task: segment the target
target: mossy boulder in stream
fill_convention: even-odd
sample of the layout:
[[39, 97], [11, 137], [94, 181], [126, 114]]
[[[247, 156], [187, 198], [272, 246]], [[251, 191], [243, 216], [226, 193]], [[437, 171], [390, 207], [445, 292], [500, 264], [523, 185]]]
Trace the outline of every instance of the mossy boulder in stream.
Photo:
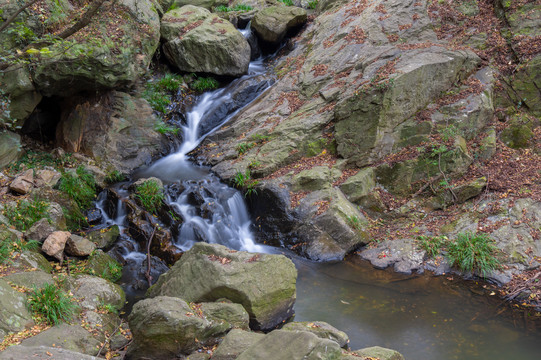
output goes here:
[[161, 36], [166, 41], [163, 47], [165, 55], [169, 61], [182, 71], [210, 73], [218, 75], [240, 76], [247, 72], [250, 59], [250, 46], [242, 34], [230, 23], [205, 9], [187, 4], [181, 8], [172, 10], [166, 13], [162, 19]]
[[224, 298], [236, 303], [242, 304], [250, 316], [250, 324], [252, 329], [271, 329], [293, 315], [293, 307], [296, 297], [296, 282], [297, 272], [293, 263], [284, 256], [280, 255], [257, 254], [239, 251], [231, 250], [221, 245], [202, 243], [197, 243], [189, 250], [181, 258], [168, 272], [162, 275], [154, 286], [149, 289], [148, 295], [152, 297], [159, 296], [170, 296], [179, 297], [190, 302], [213, 301]]
[[274, 44], [279, 44], [285, 37], [288, 31], [305, 23], [307, 19], [307, 11], [301, 8], [292, 6], [271, 6], [259, 11], [252, 20], [252, 27], [259, 38], [266, 42]]

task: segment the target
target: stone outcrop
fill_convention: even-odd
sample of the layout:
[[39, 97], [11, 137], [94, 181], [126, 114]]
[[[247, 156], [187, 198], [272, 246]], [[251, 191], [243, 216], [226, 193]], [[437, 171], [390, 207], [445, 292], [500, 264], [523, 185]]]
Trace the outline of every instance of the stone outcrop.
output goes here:
[[252, 21], [252, 27], [259, 38], [262, 41], [276, 45], [280, 43], [285, 37], [288, 32], [303, 25], [307, 19], [307, 11], [301, 8], [293, 6], [269, 6], [257, 12]]
[[168, 60], [176, 66], [180, 71], [210, 73], [218, 75], [240, 76], [247, 72], [250, 59], [250, 47], [247, 41], [237, 29], [230, 23], [205, 9], [191, 5], [187, 5], [167, 12], [162, 19], [161, 35], [165, 42], [163, 46], [164, 52]]
[[[256, 254], [230, 250], [221, 245], [201, 243], [196, 243], [168, 272], [160, 276], [157, 283], [148, 290], [149, 297], [162, 296], [171, 296], [178, 297], [190, 302], [214, 301], [223, 298], [242, 305], [250, 316], [250, 324], [252, 329], [270, 329], [276, 326], [293, 315], [293, 307], [296, 295], [295, 285], [297, 273], [294, 264], [284, 256], [280, 255]], [[274, 269], [270, 273], [267, 269]]]

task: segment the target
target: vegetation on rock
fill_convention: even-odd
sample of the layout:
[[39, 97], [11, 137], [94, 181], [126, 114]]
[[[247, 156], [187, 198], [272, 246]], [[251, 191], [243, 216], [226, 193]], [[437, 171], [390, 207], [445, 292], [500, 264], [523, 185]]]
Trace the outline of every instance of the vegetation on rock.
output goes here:
[[34, 288], [28, 298], [28, 303], [31, 310], [38, 318], [42, 318], [50, 324], [55, 325], [63, 322], [67, 322], [71, 321], [78, 311], [78, 307], [66, 293], [56, 286], [51, 284], [47, 284], [41, 288]]
[[140, 202], [141, 206], [151, 213], [156, 214], [161, 206], [163, 201], [165, 197], [163, 193], [163, 190], [157, 182], [153, 180], [148, 180], [137, 186], [135, 191], [137, 200]]
[[92, 202], [95, 198], [97, 189], [94, 177], [84, 166], [80, 166], [74, 171], [67, 171], [63, 174], [58, 186], [59, 190], [67, 194], [70, 198], [74, 200], [81, 209], [86, 209], [90, 207]]

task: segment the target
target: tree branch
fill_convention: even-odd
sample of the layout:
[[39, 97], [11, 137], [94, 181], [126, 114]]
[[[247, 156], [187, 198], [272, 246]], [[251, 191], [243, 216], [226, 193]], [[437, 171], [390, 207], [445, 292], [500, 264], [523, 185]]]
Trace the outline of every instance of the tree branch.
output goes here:
[[106, 0], [94, 0], [90, 5], [86, 12], [82, 16], [79, 21], [69, 28], [64, 30], [56, 36], [62, 39], [65, 39], [70, 36], [74, 34], [80, 30], [88, 25], [101, 6]]

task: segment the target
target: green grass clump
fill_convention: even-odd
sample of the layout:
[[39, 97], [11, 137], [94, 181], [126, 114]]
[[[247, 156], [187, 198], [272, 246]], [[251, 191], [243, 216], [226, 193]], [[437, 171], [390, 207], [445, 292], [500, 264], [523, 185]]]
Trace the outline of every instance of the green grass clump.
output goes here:
[[168, 113], [168, 108], [172, 100], [171, 93], [176, 92], [181, 88], [184, 83], [182, 76], [176, 74], [168, 73], [156, 81], [151, 81], [146, 84], [142, 95], [149, 103], [154, 110], [164, 114]]
[[308, 8], [312, 9], [316, 9], [316, 8], [318, 4], [318, 0], [313, 0], [308, 2]]
[[230, 12], [234, 11], [237, 12], [245, 12], [253, 10], [253, 7], [243, 4], [239, 4], [233, 7], [230, 7], [223, 5], [218, 6], [214, 8], [215, 12]]
[[35, 287], [28, 297], [28, 305], [32, 312], [38, 317], [43, 317], [48, 324], [55, 325], [64, 322], [69, 322], [77, 312], [78, 307], [66, 293], [52, 284], [46, 284], [45, 286], [39, 289]]
[[26, 231], [36, 222], [43, 218], [49, 219], [49, 216], [47, 212], [49, 208], [49, 203], [45, 201], [35, 199], [31, 201], [25, 200], [18, 201], [15, 206], [7, 205], [3, 212], [4, 215], [8, 220], [10, 224], [20, 231]]
[[175, 135], [175, 136], [179, 134], [180, 130], [179, 128], [172, 126], [162, 121], [160, 121], [155, 124], [154, 129], [156, 131], [161, 134], [170, 134]]
[[101, 277], [112, 282], [116, 282], [117, 281], [121, 278], [122, 274], [122, 265], [116, 262], [108, 262], [107, 265], [106, 269], [103, 270], [102, 274], [100, 274], [100, 278]]
[[40, 243], [34, 240], [30, 240], [26, 241], [19, 238], [15, 236], [6, 229], [0, 228], [0, 264], [8, 262], [12, 257], [14, 252], [22, 252], [27, 250], [34, 251], [40, 248]]
[[96, 185], [94, 177], [84, 166], [79, 166], [75, 172], [66, 172], [63, 174], [58, 186], [59, 190], [63, 192], [76, 202], [81, 209], [86, 209], [90, 207], [96, 195]]
[[247, 168], [245, 172], [238, 171], [232, 181], [233, 185], [237, 188], [245, 191], [245, 197], [250, 196], [257, 193], [256, 187], [260, 181], [252, 179], [250, 169]]
[[484, 277], [491, 271], [499, 268], [500, 262], [496, 256], [498, 250], [491, 239], [485, 234], [476, 234], [469, 232], [458, 234], [456, 240], [449, 243], [447, 256], [451, 266], [456, 266], [463, 272], [475, 271]]
[[162, 190], [160, 186], [155, 180], [149, 180], [144, 182], [136, 188], [136, 197], [139, 201], [142, 207], [151, 213], [157, 214], [158, 210], [161, 206], [164, 199], [164, 195]]
[[113, 170], [113, 171], [108, 172], [104, 180], [106, 183], [111, 184], [123, 181], [126, 179], [126, 175], [117, 170]]
[[446, 238], [441, 236], [423, 236], [418, 236], [418, 243], [420, 248], [426, 251], [427, 255], [432, 258], [434, 258], [439, 255], [442, 249], [446, 244]]
[[10, 164], [7, 168], [7, 172], [11, 174], [15, 174], [25, 169], [40, 168], [40, 169], [49, 166], [54, 168], [58, 170], [63, 168], [64, 166], [71, 165], [75, 164], [75, 160], [73, 159], [71, 154], [67, 153], [61, 157], [56, 157], [49, 153], [32, 151], [27, 151], [17, 162]]
[[363, 230], [363, 225], [360, 219], [356, 216], [347, 216], [346, 219], [347, 224], [353, 229], [357, 231], [359, 231]]
[[281, 2], [287, 6], [292, 6], [294, 5], [292, 0], [279, 0], [277, 1]]
[[199, 92], [203, 92], [217, 89], [219, 86], [219, 82], [215, 79], [211, 77], [199, 77], [193, 81], [190, 86], [193, 90]]

